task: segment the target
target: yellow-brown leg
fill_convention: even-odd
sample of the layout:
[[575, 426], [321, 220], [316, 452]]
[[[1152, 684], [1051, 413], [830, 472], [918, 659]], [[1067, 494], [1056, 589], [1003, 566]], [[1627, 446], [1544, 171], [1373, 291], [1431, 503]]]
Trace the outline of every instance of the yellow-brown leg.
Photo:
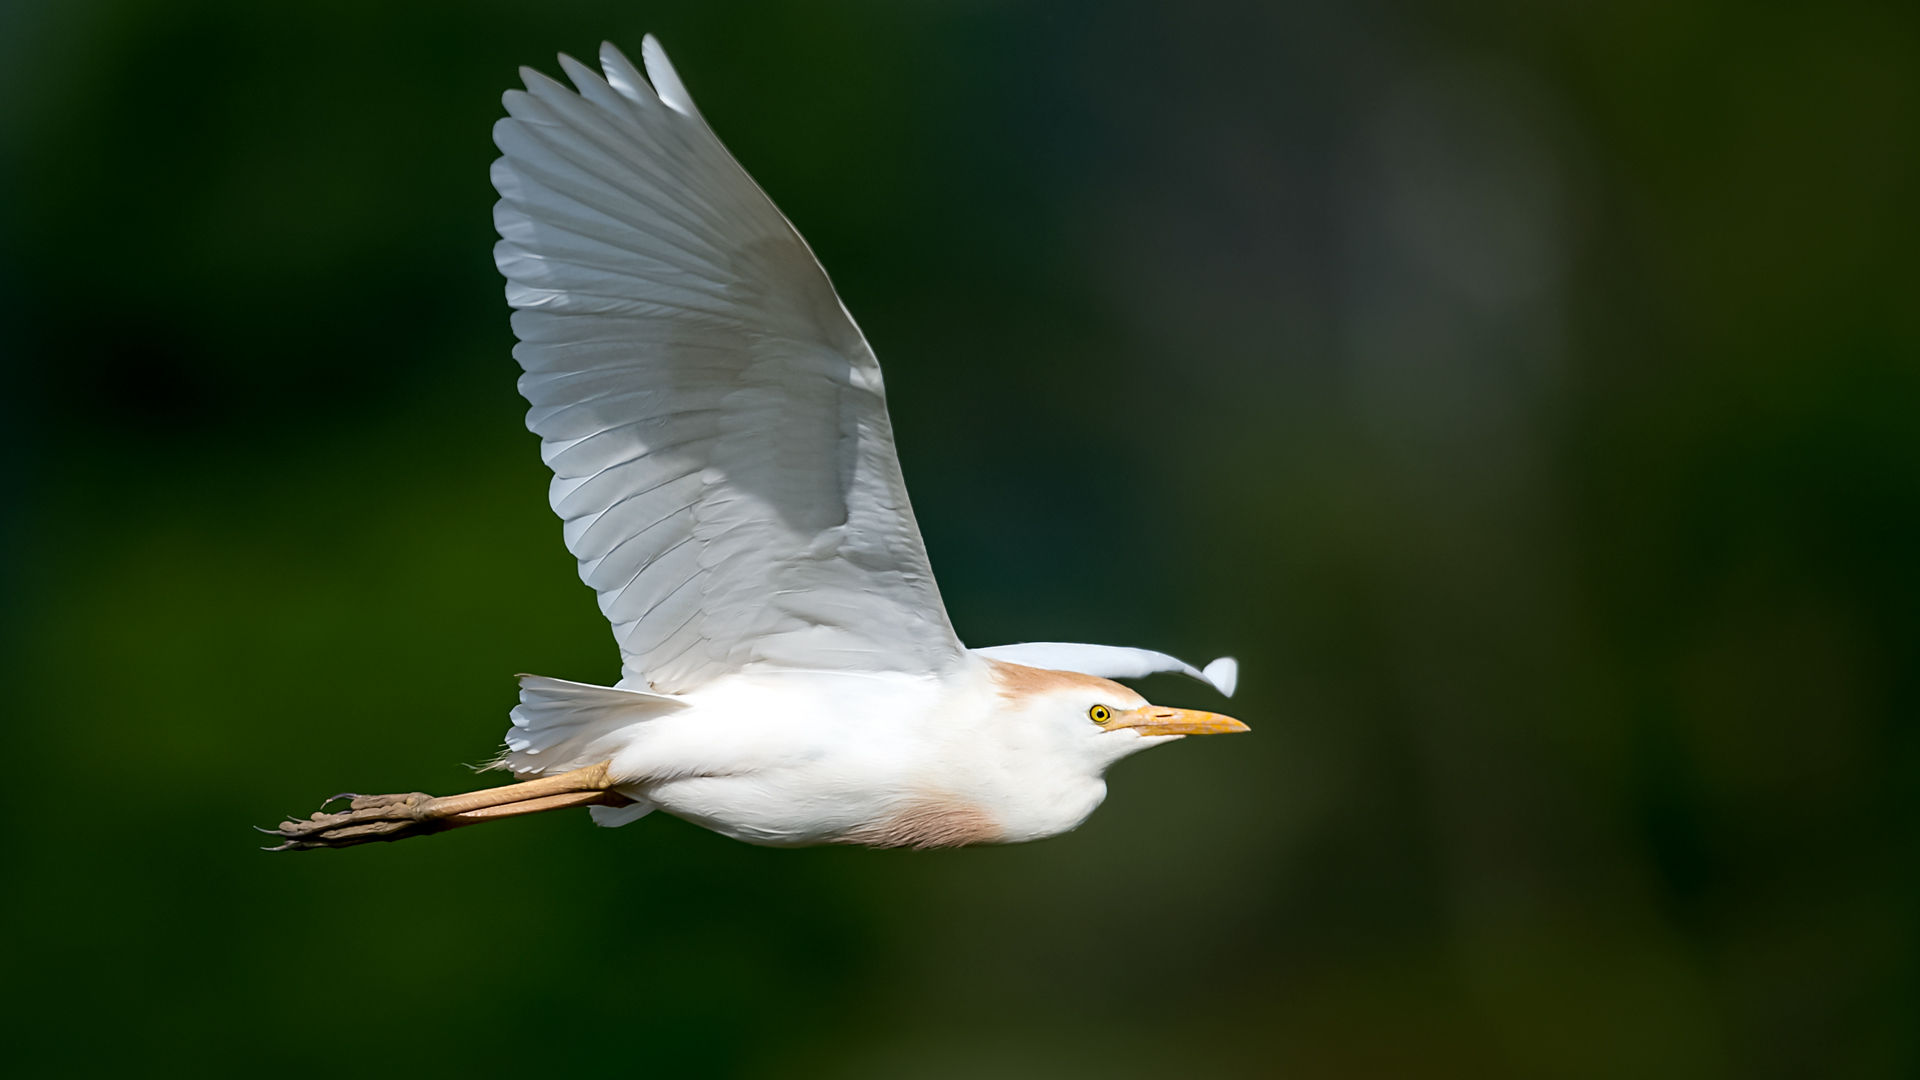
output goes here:
[[441, 798], [417, 792], [402, 795], [352, 796], [348, 810], [338, 813], [315, 812], [307, 821], [283, 821], [277, 830], [262, 830], [285, 840], [272, 851], [343, 847], [372, 842], [392, 841], [519, 815], [580, 806], [626, 806], [633, 801], [613, 790], [606, 762], [558, 775]]

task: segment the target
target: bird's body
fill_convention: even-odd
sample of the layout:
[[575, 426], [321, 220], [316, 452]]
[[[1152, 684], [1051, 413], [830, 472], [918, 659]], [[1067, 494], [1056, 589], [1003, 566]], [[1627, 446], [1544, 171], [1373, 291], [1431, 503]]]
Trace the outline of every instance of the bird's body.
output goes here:
[[622, 650], [623, 678], [612, 688], [527, 676], [500, 763], [523, 782], [437, 801], [425, 795], [357, 797], [349, 811], [281, 825], [289, 848], [338, 847], [568, 806], [590, 806], [602, 825], [624, 824], [658, 808], [740, 840], [777, 846], [829, 843], [927, 847], [1037, 839], [1074, 828], [1104, 799], [1104, 770], [1127, 753], [1186, 735], [1245, 729], [1217, 714], [1157, 708], [1111, 678], [1179, 670], [1232, 693], [1232, 660], [1197, 670], [1159, 652], [1091, 645], [1039, 644], [968, 650], [949, 624], [909, 503], [894, 447], [879, 364], [804, 241], [714, 137], [654, 39], [644, 45], [648, 79], [611, 45], [602, 46], [604, 77], [562, 56], [577, 93], [529, 69], [496, 128], [496, 262], [507, 278], [529, 422], [555, 475], [549, 499]]
[[[979, 660], [951, 678], [937, 679], [835, 672], [766, 674], [725, 679], [687, 695], [688, 709], [625, 728], [608, 767], [625, 795], [743, 841], [781, 845], [849, 842], [893, 846], [944, 846], [959, 843], [1032, 839], [1065, 831], [1080, 823], [1104, 798], [1103, 763], [1081, 740], [1048, 738], [1059, 733], [1011, 708], [1021, 687]], [[1107, 696], [1132, 697], [1118, 686]]]
[[[1144, 744], [1139, 736], [1109, 737], [1081, 716], [1096, 703], [1131, 709], [1145, 704], [1133, 691], [1107, 680], [968, 657], [960, 669], [943, 678], [839, 672], [771, 672], [722, 678], [660, 706], [650, 696], [639, 698], [627, 722], [569, 747], [549, 767], [524, 750], [508, 752], [508, 764], [530, 776], [606, 761], [614, 789], [636, 801], [633, 807], [594, 812], [620, 824], [656, 807], [742, 841], [783, 846], [834, 843], [921, 847], [1034, 839], [1073, 829], [1106, 795], [1102, 772], [1116, 758]], [[1052, 705], [1065, 694], [1073, 722], [1052, 724], [1028, 714], [1030, 707]], [[509, 743], [527, 746], [525, 733], [516, 730]]]

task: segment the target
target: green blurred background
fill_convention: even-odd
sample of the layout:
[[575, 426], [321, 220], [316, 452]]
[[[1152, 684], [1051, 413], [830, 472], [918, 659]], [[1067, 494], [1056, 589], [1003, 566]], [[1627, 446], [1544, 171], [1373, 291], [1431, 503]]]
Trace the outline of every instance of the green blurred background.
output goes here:
[[[8, 1073], [339, 1076], [574, 1073], [696, 1077], [1915, 1077], [1920, 1064], [1920, 10], [1909, 4], [1223, 2], [263, 3], [12, 0], [0, 10], [0, 440], [8, 781], [0, 788]], [[340, 789], [458, 791], [498, 745], [519, 671], [611, 682], [618, 658], [547, 508], [490, 248], [489, 127], [516, 69], [658, 32], [715, 128], [812, 242], [885, 363], [903, 463], [954, 620], [966, 641], [1089, 640], [1242, 658], [1244, 738], [1191, 741], [1121, 765], [1107, 805], [1078, 833], [1025, 847], [932, 853], [755, 850], [660, 815], [616, 831], [566, 813], [402, 845], [269, 857], [250, 830]], [[1221, 707], [1207, 689], [1172, 679], [1142, 688], [1170, 704]]]

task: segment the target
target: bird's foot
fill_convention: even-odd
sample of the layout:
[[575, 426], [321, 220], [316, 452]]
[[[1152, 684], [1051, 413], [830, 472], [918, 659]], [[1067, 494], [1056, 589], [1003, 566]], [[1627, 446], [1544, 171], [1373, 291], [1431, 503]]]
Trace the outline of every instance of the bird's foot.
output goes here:
[[[283, 840], [273, 851], [347, 847], [365, 843], [393, 841], [508, 817], [580, 806], [626, 806], [634, 801], [615, 790], [606, 762], [554, 776], [457, 795], [437, 798], [420, 792], [388, 795], [336, 795], [306, 820], [284, 820], [277, 829], [260, 830]], [[326, 807], [341, 799], [350, 799], [347, 810], [328, 813]]]
[[[261, 831], [282, 837], [284, 842], [268, 850], [298, 850], [345, 847], [363, 843], [398, 840], [444, 830], [451, 826], [445, 815], [435, 815], [433, 804], [438, 801], [423, 792], [392, 795], [340, 795], [328, 800], [306, 820], [282, 821], [278, 829]], [[342, 798], [351, 799], [346, 811], [329, 813], [325, 808]]]

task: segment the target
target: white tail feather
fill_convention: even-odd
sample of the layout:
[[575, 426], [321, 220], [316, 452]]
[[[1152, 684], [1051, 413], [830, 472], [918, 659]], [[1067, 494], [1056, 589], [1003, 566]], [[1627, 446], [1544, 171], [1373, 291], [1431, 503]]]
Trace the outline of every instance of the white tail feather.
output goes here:
[[506, 736], [507, 751], [498, 763], [518, 775], [553, 774], [606, 761], [614, 748], [606, 740], [631, 725], [687, 707], [683, 700], [668, 695], [594, 685], [525, 674], [520, 676], [520, 703], [511, 713], [513, 726]]

